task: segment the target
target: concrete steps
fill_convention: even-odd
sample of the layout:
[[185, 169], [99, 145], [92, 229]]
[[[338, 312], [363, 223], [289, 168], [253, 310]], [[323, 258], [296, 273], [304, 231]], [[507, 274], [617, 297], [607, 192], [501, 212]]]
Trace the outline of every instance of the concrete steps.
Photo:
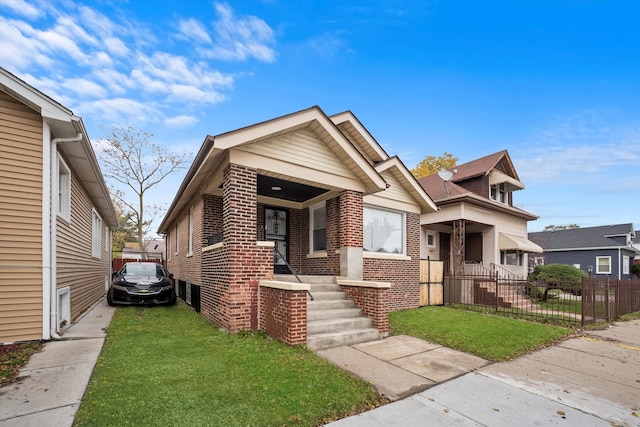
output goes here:
[[[333, 276], [314, 276], [298, 275], [301, 281], [310, 285], [310, 292], [314, 300], [307, 299], [307, 348], [316, 351], [345, 345], [349, 345], [378, 340], [380, 336], [378, 329], [374, 327], [371, 319], [363, 315], [362, 310], [356, 307], [354, 302], [348, 298], [347, 293], [342, 291]], [[294, 275], [276, 275], [273, 280], [298, 282]]]

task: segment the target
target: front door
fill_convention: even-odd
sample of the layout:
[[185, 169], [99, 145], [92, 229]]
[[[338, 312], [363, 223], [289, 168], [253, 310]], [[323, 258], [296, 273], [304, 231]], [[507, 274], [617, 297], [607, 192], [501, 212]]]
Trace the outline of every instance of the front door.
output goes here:
[[441, 232], [439, 233], [440, 239], [440, 252], [439, 257], [441, 261], [444, 261], [444, 271], [449, 275], [451, 274], [450, 265], [450, 248], [451, 234]]
[[274, 242], [274, 272], [277, 274], [289, 274], [290, 271], [287, 265], [289, 255], [288, 252], [288, 211], [272, 208], [265, 208], [265, 240]]

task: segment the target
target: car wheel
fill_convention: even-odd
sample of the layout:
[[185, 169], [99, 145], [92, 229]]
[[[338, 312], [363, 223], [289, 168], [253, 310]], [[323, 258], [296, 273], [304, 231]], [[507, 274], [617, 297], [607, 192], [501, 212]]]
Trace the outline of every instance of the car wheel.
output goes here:
[[109, 306], [115, 306], [115, 305], [112, 299], [110, 292], [107, 292], [107, 302]]

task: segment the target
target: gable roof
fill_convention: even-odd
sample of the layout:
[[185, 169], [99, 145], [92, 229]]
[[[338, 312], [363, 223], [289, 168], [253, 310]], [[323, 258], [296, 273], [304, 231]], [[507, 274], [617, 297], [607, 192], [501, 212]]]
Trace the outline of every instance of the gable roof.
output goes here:
[[102, 219], [111, 228], [118, 226], [116, 213], [109, 193], [83, 122], [81, 118], [73, 114], [73, 112], [3, 68], [0, 67], [0, 89], [9, 95], [38, 112], [49, 127], [54, 139], [78, 137], [79, 141], [70, 143], [59, 143], [59, 149], [65, 153], [69, 162], [86, 189]]
[[618, 248], [623, 247], [633, 251], [633, 247], [625, 245], [611, 238], [629, 235], [633, 237], [635, 234], [632, 223], [608, 225], [601, 226], [569, 229], [550, 231], [534, 232], [528, 234], [530, 240], [538, 244], [546, 251], [555, 251], [594, 248]]
[[[277, 139], [294, 133], [311, 135], [324, 145], [323, 150], [339, 160], [349, 172], [350, 177], [342, 177], [344, 182], [349, 181], [366, 195], [384, 191], [387, 187], [387, 183], [376, 168], [376, 164], [389, 158], [384, 150], [350, 111], [329, 117], [317, 105], [313, 107], [214, 136], [207, 136], [192, 165], [186, 175], [168, 211], [159, 228], [160, 233], [164, 232], [166, 227], [179, 212], [199, 191], [217, 191], [223, 179], [220, 166], [230, 160], [230, 156], [248, 162], [244, 163], [258, 169], [259, 177], [263, 176], [269, 179], [282, 179], [299, 184], [321, 187], [331, 191], [349, 187], [338, 187], [322, 180], [329, 172], [315, 167], [302, 170], [300, 164], [286, 163], [286, 155], [276, 159], [271, 156], [270, 161], [280, 161], [281, 170], [263, 169], [265, 144], [271, 144]], [[412, 190], [421, 209], [433, 210], [435, 206], [422, 191]], [[292, 145], [280, 145], [284, 151], [292, 152]], [[399, 168], [407, 168], [400, 164]]]
[[502, 164], [502, 166], [505, 170], [506, 174], [519, 181], [519, 178], [508, 153], [506, 149], [501, 151], [482, 157], [455, 167], [457, 171], [452, 179], [453, 182], [457, 182], [483, 175], [489, 175], [491, 171], [495, 169], [498, 164]]
[[490, 181], [495, 178], [496, 183], [501, 182], [509, 182], [513, 188], [520, 189], [525, 187], [520, 181], [514, 166], [506, 149], [498, 152], [448, 169], [453, 175], [450, 181], [445, 184], [437, 173], [421, 178], [418, 181], [425, 189], [431, 198], [435, 201], [453, 196], [467, 194], [474, 194], [473, 192], [461, 186], [460, 183], [467, 180], [481, 176], [490, 176]]

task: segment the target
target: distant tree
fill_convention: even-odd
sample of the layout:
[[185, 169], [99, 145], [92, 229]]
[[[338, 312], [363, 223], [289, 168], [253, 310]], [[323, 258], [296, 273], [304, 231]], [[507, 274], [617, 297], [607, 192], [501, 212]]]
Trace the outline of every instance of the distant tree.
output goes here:
[[[112, 200], [115, 208], [118, 221], [118, 227], [112, 231], [112, 252], [116, 253], [120, 252], [124, 249], [126, 242], [138, 242], [137, 231], [137, 227], [133, 220], [133, 213], [126, 211], [124, 204], [119, 200]], [[118, 190], [110, 189], [111, 193], [113, 194]]]
[[575, 229], [580, 228], [580, 226], [576, 224], [571, 224], [567, 225], [549, 225], [544, 227], [543, 231], [552, 231], [570, 229]]
[[427, 156], [410, 171], [417, 179], [434, 174], [441, 170], [449, 169], [455, 167], [457, 162], [459, 159], [448, 152], [444, 152], [443, 155], [437, 157], [430, 155]]
[[124, 189], [116, 189], [112, 193], [113, 198], [124, 205], [130, 212], [130, 218], [135, 226], [135, 235], [142, 251], [144, 246], [144, 238], [159, 211], [159, 207], [145, 205], [144, 196], [148, 190], [158, 185], [161, 181], [174, 172], [182, 168], [189, 160], [191, 153], [172, 153], [150, 141], [152, 134], [130, 127], [124, 127], [113, 126], [109, 135], [102, 141], [106, 144], [101, 150], [97, 150], [103, 173], [106, 178], [121, 184]]

